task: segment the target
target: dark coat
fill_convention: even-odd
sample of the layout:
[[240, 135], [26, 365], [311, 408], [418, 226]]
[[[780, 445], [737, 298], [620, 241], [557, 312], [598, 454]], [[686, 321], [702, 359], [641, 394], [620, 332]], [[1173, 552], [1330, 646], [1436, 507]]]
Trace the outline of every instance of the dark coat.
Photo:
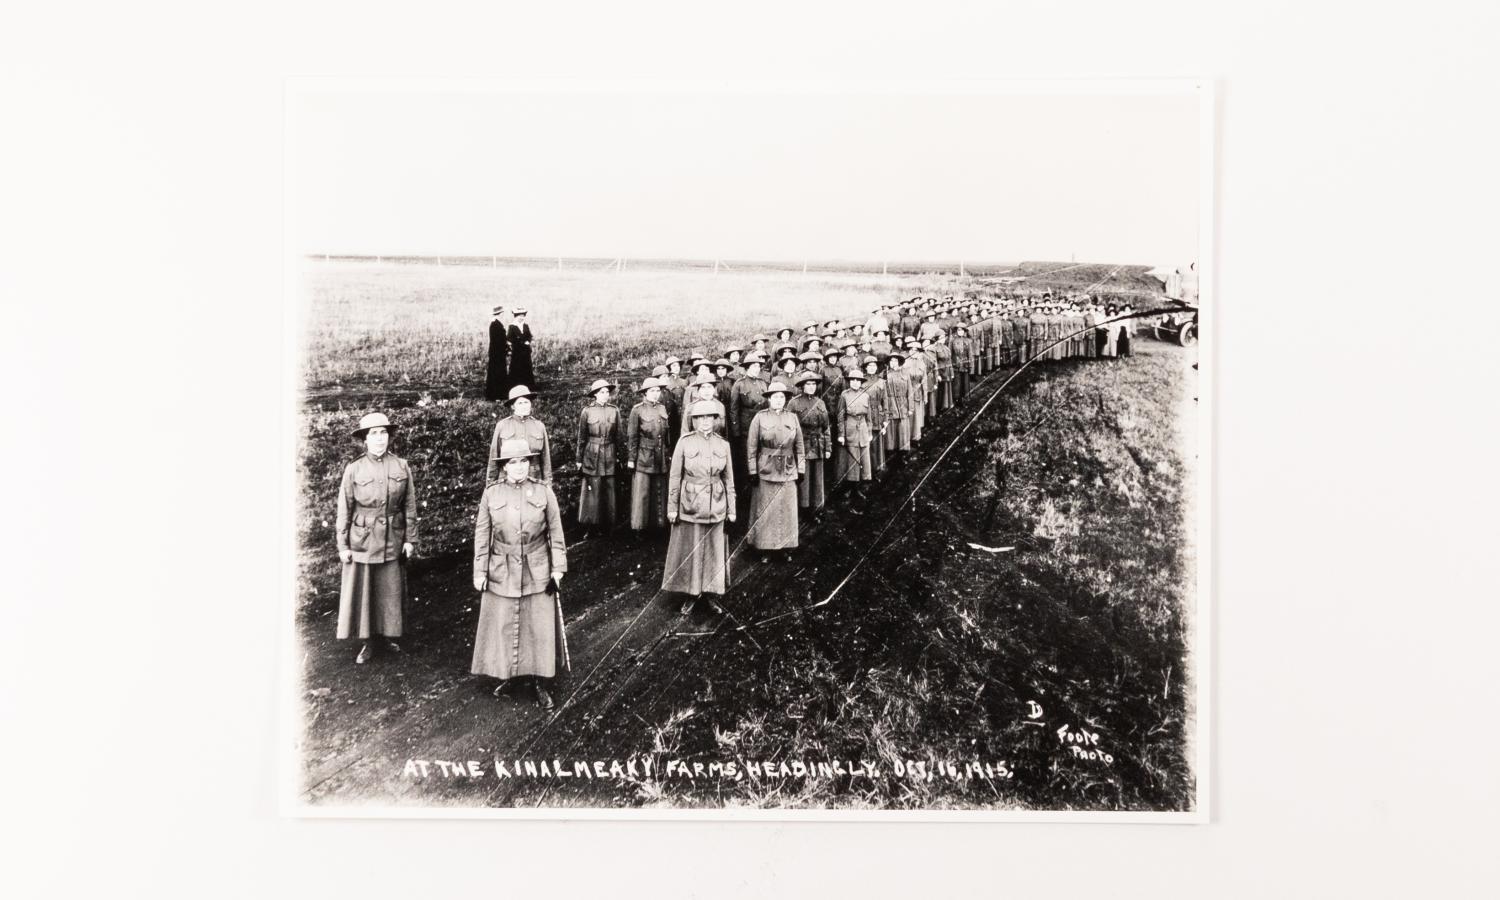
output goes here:
[[510, 386], [507, 380], [508, 342], [505, 324], [495, 319], [489, 326], [489, 348], [485, 392], [485, 399], [492, 401], [505, 399]]
[[510, 347], [510, 357], [509, 380], [512, 386], [521, 385], [536, 388], [532, 360], [532, 334], [528, 324], [510, 324], [508, 332], [508, 339]]

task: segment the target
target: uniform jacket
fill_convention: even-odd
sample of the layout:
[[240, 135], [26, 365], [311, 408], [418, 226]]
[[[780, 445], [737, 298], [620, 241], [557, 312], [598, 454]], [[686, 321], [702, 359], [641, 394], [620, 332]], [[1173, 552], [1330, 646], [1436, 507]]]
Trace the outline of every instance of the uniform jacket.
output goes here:
[[667, 474], [670, 466], [669, 450], [673, 434], [670, 416], [662, 403], [642, 400], [632, 408], [627, 427], [628, 459], [635, 463], [635, 471], [647, 474]]
[[915, 315], [910, 314], [901, 317], [899, 321], [900, 332], [903, 337], [915, 336], [921, 320]]
[[583, 408], [579, 415], [575, 458], [579, 460], [581, 472], [589, 476], [610, 476], [615, 474], [617, 461], [617, 449], [620, 441], [618, 409], [612, 405], [595, 402]]
[[676, 510], [679, 521], [708, 524], [726, 521], [728, 512], [735, 507], [735, 494], [729, 442], [715, 433], [705, 437], [695, 432], [683, 436], [673, 451], [668, 486], [668, 510]]
[[943, 343], [935, 344], [929, 352], [935, 357], [939, 374], [945, 380], [951, 380], [953, 376], [954, 355], [951, 347]]
[[887, 369], [884, 375], [886, 388], [885, 409], [888, 418], [905, 418], [911, 414], [912, 390], [912, 376], [903, 363], [902, 369]]
[[768, 482], [792, 482], [805, 471], [807, 453], [798, 417], [788, 409], [777, 411], [768, 408], [757, 413], [751, 422], [746, 440], [748, 471]]
[[491, 484], [503, 477], [499, 463], [494, 459], [500, 453], [501, 441], [511, 439], [526, 439], [532, 451], [540, 453], [540, 469], [543, 480], [550, 483], [551, 475], [550, 447], [546, 430], [542, 422], [531, 415], [523, 419], [513, 415], [498, 420], [493, 436], [486, 472], [486, 485]]
[[889, 331], [891, 326], [887, 317], [882, 314], [872, 314], [864, 324], [864, 329], [865, 333], [872, 335], [879, 330], [884, 330]]
[[338, 549], [352, 551], [354, 563], [381, 563], [397, 560], [404, 542], [415, 543], [417, 506], [414, 485], [409, 465], [405, 460], [388, 452], [378, 459], [367, 453], [345, 467], [337, 500], [336, 539]]
[[925, 395], [929, 391], [932, 380], [932, 373], [929, 368], [929, 360], [925, 351], [920, 353], [914, 353], [904, 364], [901, 371], [905, 371], [914, 388], [914, 392], [917, 402], [925, 403]]
[[844, 390], [838, 400], [837, 415], [841, 425], [840, 435], [844, 438], [845, 446], [857, 448], [868, 446], [879, 425], [875, 423], [872, 408], [875, 399], [869, 389], [855, 390], [851, 388]]
[[680, 410], [684, 403], [684, 396], [690, 380], [680, 375], [668, 375], [665, 379], [663, 394], [671, 394], [674, 410]]
[[786, 408], [796, 414], [803, 436], [806, 459], [817, 460], [829, 458], [832, 452], [831, 421], [827, 406], [820, 397], [798, 394], [789, 400]]
[[959, 371], [968, 371], [974, 356], [974, 342], [971, 337], [959, 336], [952, 340], [952, 361]]
[[935, 339], [938, 333], [940, 326], [935, 322], [928, 322], [924, 321], [918, 326], [917, 335], [925, 343], [929, 343]]
[[544, 482], [529, 478], [519, 483], [503, 481], [487, 486], [481, 499], [476, 517], [474, 540], [474, 577], [486, 576], [488, 590], [504, 597], [519, 597], [542, 592], [552, 572], [567, 572], [565, 544], [559, 507], [552, 489]]
[[731, 397], [729, 424], [729, 434], [731, 438], [740, 439], [747, 435], [750, 425], [756, 414], [766, 406], [764, 391], [769, 385], [763, 375], [757, 376], [746, 375], [736, 382]]
[[861, 355], [857, 353], [853, 355], [846, 354], [839, 357], [837, 364], [846, 379], [850, 372], [858, 370], [862, 372]]

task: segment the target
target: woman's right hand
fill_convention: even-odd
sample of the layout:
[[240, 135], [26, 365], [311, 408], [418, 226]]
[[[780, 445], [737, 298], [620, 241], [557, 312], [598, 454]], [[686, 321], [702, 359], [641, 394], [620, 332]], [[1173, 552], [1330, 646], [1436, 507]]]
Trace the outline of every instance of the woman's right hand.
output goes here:
[[487, 584], [487, 578], [483, 575], [477, 575], [473, 577], [473, 586], [476, 591], [484, 591]]
[[353, 552], [347, 549], [339, 550], [339, 556], [342, 563], [347, 564], [351, 563], [353, 560]]

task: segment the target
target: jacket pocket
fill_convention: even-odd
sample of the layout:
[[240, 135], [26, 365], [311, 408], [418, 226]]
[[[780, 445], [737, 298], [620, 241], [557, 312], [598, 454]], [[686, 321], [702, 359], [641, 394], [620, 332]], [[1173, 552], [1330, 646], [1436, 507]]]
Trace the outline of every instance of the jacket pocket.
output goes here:
[[351, 522], [349, 534], [349, 546], [352, 551], [363, 552], [369, 549], [371, 530], [368, 526], [362, 523], [362, 517], [357, 517], [355, 521]]
[[378, 499], [374, 482], [374, 476], [355, 476], [353, 489], [356, 502], [367, 505], [373, 505]]

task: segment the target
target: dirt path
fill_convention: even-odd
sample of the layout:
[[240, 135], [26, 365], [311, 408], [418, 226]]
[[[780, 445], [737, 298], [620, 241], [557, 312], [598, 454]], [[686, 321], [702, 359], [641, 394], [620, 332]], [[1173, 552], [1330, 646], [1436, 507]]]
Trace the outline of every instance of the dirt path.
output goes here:
[[[357, 643], [335, 641], [329, 601], [313, 605], [303, 619], [305, 724], [303, 797], [311, 804], [475, 805], [481, 798], [465, 779], [440, 780], [403, 778], [407, 758], [449, 761], [534, 758], [626, 758], [651, 749], [640, 742], [652, 723], [694, 698], [704, 682], [703, 671], [720, 654], [757, 652], [759, 634], [797, 628], [798, 610], [819, 600], [856, 566], [879, 528], [894, 521], [881, 544], [889, 546], [907, 538], [913, 523], [943, 497], [964, 489], [987, 459], [988, 444], [971, 434], [957, 444], [928, 481], [914, 506], [895, 512], [974, 410], [1009, 374], [1003, 369], [985, 378], [964, 407], [950, 411], [927, 430], [905, 465], [873, 486], [868, 503], [856, 508], [842, 492], [819, 520], [803, 528], [800, 547], [785, 564], [768, 565], [739, 552], [731, 561], [735, 587], [726, 599], [729, 617], [679, 616], [675, 598], [658, 594], [665, 539], [625, 534], [573, 544], [563, 598], [574, 670], [558, 682], [558, 709], [548, 715], [535, 708], [526, 688], [503, 700], [491, 696], [494, 681], [468, 674], [478, 602], [464, 557], [424, 560], [412, 566], [407, 634], [401, 656], [379, 656], [364, 667], [352, 664]], [[610, 805], [623, 801], [620, 784], [603, 780], [543, 791], [532, 782], [489, 780], [482, 801], [491, 806], [582, 803]], [[743, 527], [730, 530], [731, 545], [743, 537]], [[1038, 376], [1029, 369], [1018, 382]]]

